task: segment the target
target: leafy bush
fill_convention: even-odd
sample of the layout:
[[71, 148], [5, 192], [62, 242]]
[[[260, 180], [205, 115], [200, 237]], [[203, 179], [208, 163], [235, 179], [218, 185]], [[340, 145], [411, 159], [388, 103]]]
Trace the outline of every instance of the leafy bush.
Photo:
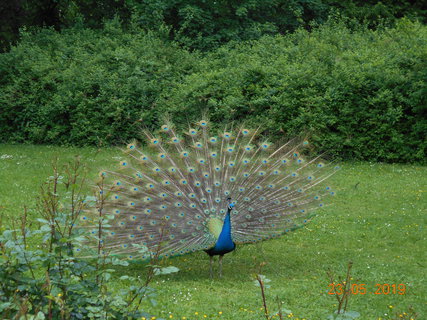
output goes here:
[[340, 22], [332, 22], [309, 33], [302, 30], [287, 36], [265, 37], [258, 41], [225, 46], [203, 59], [201, 70], [186, 77], [184, 82], [164, 92], [159, 104], [179, 123], [196, 120], [203, 111], [208, 113], [214, 123], [246, 122], [249, 126], [259, 126], [277, 140], [285, 133], [293, 135], [303, 132], [311, 135], [311, 139], [320, 149], [346, 159], [362, 159], [374, 161], [408, 162], [425, 160], [427, 143], [424, 136], [427, 128], [426, 105], [426, 88], [425, 81], [427, 74], [425, 43], [427, 28], [420, 24], [402, 20], [397, 27], [374, 31], [358, 26], [352, 30]]
[[[82, 247], [87, 247], [87, 229], [76, 227], [82, 212], [88, 209], [86, 197], [81, 193], [86, 183], [80, 163], [76, 158], [76, 162], [66, 166], [63, 177], [55, 166], [54, 173], [43, 186], [40, 201], [39, 228], [29, 228], [33, 222], [27, 220], [26, 210], [19, 223], [12, 229], [5, 229], [0, 235], [0, 319], [31, 319], [35, 320], [52, 319], [132, 319], [151, 318], [150, 314], [139, 309], [141, 301], [147, 299], [155, 303], [156, 291], [148, 285], [155, 275], [176, 272], [177, 268], [171, 266], [163, 268], [154, 264], [158, 259], [145, 266], [149, 268], [146, 278], [123, 275], [119, 279], [127, 284], [119, 290], [113, 290], [111, 284], [117, 267], [125, 267], [129, 264], [125, 259], [110, 256], [102, 251], [103, 230], [108, 228], [108, 217], [102, 211], [102, 195], [94, 200], [99, 212], [97, 219], [93, 221], [100, 231], [92, 237], [98, 247], [93, 249], [91, 259], [74, 253], [80, 251]], [[139, 251], [146, 253], [147, 248], [140, 247]]]
[[1, 141], [86, 145], [95, 145], [100, 142], [121, 143], [141, 134], [141, 128], [153, 126], [159, 116], [156, 106], [156, 98], [164, 88], [191, 71], [193, 62], [189, 53], [137, 29], [134, 33], [124, 33], [118, 21], [111, 21], [102, 31], [74, 28], [59, 33], [46, 28], [35, 34], [24, 32], [20, 44], [0, 56], [0, 137]]
[[319, 149], [346, 159], [362, 159], [374, 161], [403, 162], [425, 161], [426, 151], [426, 89], [425, 80], [427, 76], [425, 42], [427, 26], [403, 19], [393, 28], [372, 29], [350, 22], [330, 22], [310, 32], [301, 29], [290, 35], [269, 37], [243, 43], [231, 43], [203, 56], [183, 50], [135, 27], [133, 32], [125, 32], [117, 21], [112, 21], [101, 31], [74, 28], [58, 33], [52, 30], [44, 30], [36, 34], [24, 33], [22, 41], [8, 53], [0, 55], [0, 141], [81, 145], [120, 144], [141, 136], [141, 128], [158, 128], [162, 117], [168, 114], [177, 125], [186, 125], [206, 112], [216, 124], [245, 121], [251, 126], [261, 126], [272, 139], [279, 139], [284, 134], [308, 134]]

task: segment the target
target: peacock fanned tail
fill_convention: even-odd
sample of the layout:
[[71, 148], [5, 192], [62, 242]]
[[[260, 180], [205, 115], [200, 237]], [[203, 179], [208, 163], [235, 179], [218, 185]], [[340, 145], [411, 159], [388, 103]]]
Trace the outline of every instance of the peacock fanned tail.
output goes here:
[[[127, 145], [125, 160], [120, 162], [120, 169], [116, 171], [101, 171], [101, 177], [112, 183], [111, 187], [103, 189], [105, 196], [101, 216], [112, 217], [101, 233], [101, 242], [103, 253], [126, 255], [130, 258], [147, 259], [157, 250], [161, 257], [169, 257], [212, 248], [219, 237], [227, 209], [227, 198], [231, 198], [235, 207], [231, 214], [231, 233], [233, 241], [238, 244], [256, 242], [279, 236], [307, 223], [315, 210], [324, 206], [323, 198], [334, 194], [330, 187], [322, 183], [338, 169], [336, 165], [324, 163], [320, 157], [306, 158], [308, 141], [300, 139], [294, 139], [278, 146], [262, 139], [257, 132], [243, 127], [232, 130], [226, 128], [218, 134], [211, 133], [209, 123], [203, 119], [185, 132], [176, 132], [171, 123], [162, 126], [157, 136], [146, 132], [149, 146], [142, 149], [135, 142]], [[88, 232], [98, 234], [99, 228], [87, 222], [97, 220], [89, 213], [82, 217]], [[139, 253], [141, 246], [147, 247], [148, 251], [143, 254]]]

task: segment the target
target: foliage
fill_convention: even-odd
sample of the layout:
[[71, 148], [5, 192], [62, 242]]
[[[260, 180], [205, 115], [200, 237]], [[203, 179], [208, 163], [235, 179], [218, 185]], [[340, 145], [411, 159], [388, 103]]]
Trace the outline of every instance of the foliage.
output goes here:
[[157, 31], [165, 26], [170, 30], [170, 38], [189, 48], [195, 49], [210, 50], [230, 40], [240, 40], [257, 39], [262, 35], [294, 32], [299, 27], [310, 29], [312, 23], [324, 23], [331, 12], [367, 23], [373, 28], [384, 22], [393, 23], [395, 19], [405, 16], [426, 21], [426, 8], [423, 1], [409, 1], [347, 0], [343, 1], [329, 0], [261, 0], [243, 0], [235, 1], [225, 0], [209, 1], [187, 0], [107, 0], [103, 1], [85, 0], [38, 0], [34, 1], [24, 0], [4, 1], [0, 6], [0, 19], [4, 22], [0, 27], [0, 48], [8, 48], [9, 43], [17, 39], [21, 27], [29, 28], [46, 26], [53, 27], [58, 30], [76, 25], [92, 28], [102, 28], [104, 22], [116, 16], [128, 27], [135, 21], [145, 30]]
[[[62, 177], [55, 166], [54, 173], [43, 186], [40, 201], [40, 216], [37, 220], [40, 224], [39, 228], [31, 229], [26, 210], [19, 225], [12, 229], [8, 228], [0, 235], [0, 317], [10, 319], [133, 319], [152, 316], [138, 308], [143, 300], [148, 299], [154, 302], [155, 290], [147, 285], [155, 274], [168, 274], [179, 270], [174, 267], [163, 268], [153, 264], [147, 265], [150, 269], [147, 279], [130, 276], [123, 276], [119, 279], [129, 284], [117, 292], [111, 289], [111, 281], [117, 266], [129, 266], [128, 262], [117, 257], [111, 257], [101, 251], [100, 234], [95, 235], [99, 245], [93, 260], [77, 256], [73, 253], [80, 247], [85, 245], [84, 230], [75, 227], [86, 205], [81, 191], [86, 181], [81, 171], [80, 163], [78, 159], [73, 164], [69, 164], [65, 169], [65, 175]], [[102, 203], [96, 202], [99, 209], [99, 226], [107, 226], [107, 220], [102, 217]]]
[[401, 17], [405, 15], [415, 18], [425, 19], [426, 8], [421, 1], [401, 1], [397, 2], [388, 0], [382, 2], [353, 0], [340, 1], [328, 0], [295, 0], [291, 1], [281, 0], [275, 1], [271, 0], [265, 1], [244, 0], [236, 1], [225, 0], [209, 1], [187, 0], [157, 0], [143, 1], [127, 0], [127, 4], [133, 13], [135, 21], [145, 27], [155, 30], [166, 24], [171, 30], [171, 38], [188, 48], [203, 50], [211, 50], [231, 40], [238, 41], [244, 40], [257, 39], [264, 35], [284, 34], [292, 32], [299, 28], [311, 29], [313, 24], [321, 24], [326, 22], [329, 15], [333, 13], [368, 24], [374, 28], [384, 22], [393, 23], [397, 17]]
[[155, 125], [159, 117], [156, 99], [162, 89], [170, 86], [172, 80], [176, 81], [191, 70], [192, 59], [188, 53], [153, 36], [144, 32], [124, 33], [117, 21], [111, 21], [102, 32], [76, 28], [59, 33], [52, 30], [45, 29], [36, 34], [23, 33], [21, 42], [8, 53], [2, 54], [0, 58], [0, 124], [1, 130], [0, 139], [16, 142], [51, 143], [56, 144], [95, 145], [100, 142], [113, 143], [122, 143], [141, 134], [141, 127]]
[[57, 30], [76, 25], [84, 26], [90, 28], [99, 28], [103, 26], [104, 21], [111, 19], [116, 15], [120, 16], [123, 19], [129, 18], [131, 13], [125, 4], [125, 0], [106, 0], [102, 1], [86, 0], [75, 0], [71, 1], [65, 0], [15, 0], [0, 2], [0, 18], [2, 22], [0, 26], [0, 51], [6, 51], [19, 38], [19, 29], [35, 29], [43, 27], [51, 27]]
[[381, 1], [373, 0], [326, 0], [325, 3], [342, 15], [367, 24], [370, 28], [375, 28], [387, 21], [389, 23], [395, 22], [399, 18], [406, 17], [414, 19], [418, 19], [423, 22], [427, 22], [426, 17], [427, 6], [421, 1], [401, 1], [385, 0]]
[[231, 40], [241, 40], [258, 39], [261, 35], [291, 32], [300, 27], [308, 27], [311, 22], [320, 23], [327, 19], [328, 6], [320, 0], [312, 0], [306, 1], [300, 0], [290, 1], [278, 0], [259, 1], [247, 0], [237, 1], [221, 0], [213, 1], [179, 0], [170, 1], [166, 0], [135, 1], [129, 0], [127, 4], [132, 4], [135, 19], [139, 23], [155, 30], [164, 25], [171, 27], [171, 38], [188, 48], [203, 50], [210, 50]]
[[15, 0], [13, 1], [4, 1], [0, 2], [0, 19], [2, 22], [0, 26], [0, 52], [8, 49], [10, 44], [17, 40], [20, 28], [25, 28], [47, 26], [59, 26], [59, 13], [56, 9], [57, 4], [56, 1], [46, 0], [33, 1], [29, 0]]
[[124, 31], [118, 21], [111, 21], [101, 32], [76, 27], [59, 33], [52, 30], [44, 30], [38, 33], [24, 33], [20, 44], [0, 56], [0, 141], [80, 145], [120, 144], [141, 136], [141, 128], [156, 128], [167, 113], [177, 125], [184, 126], [205, 112], [217, 124], [246, 121], [250, 126], [261, 126], [271, 139], [280, 139], [284, 132], [289, 135], [308, 134], [317, 148], [344, 159], [361, 159], [392, 162], [425, 162], [427, 142], [424, 137], [427, 126], [426, 107], [426, 26], [403, 19], [393, 28], [384, 28], [374, 31], [362, 25], [332, 20], [326, 24], [309, 32], [301, 29], [290, 35], [272, 37], [268, 36], [256, 41], [229, 44], [203, 57], [197, 53], [190, 53], [149, 33]]
[[285, 133], [293, 135], [305, 132], [319, 149], [345, 159], [364, 159], [374, 161], [401, 162], [425, 161], [427, 143], [425, 136], [427, 126], [426, 107], [426, 43], [427, 27], [403, 19], [396, 28], [373, 31], [361, 26], [354, 26], [352, 30], [341, 22], [332, 22], [311, 32], [301, 30], [288, 36], [266, 37], [248, 44], [236, 44], [225, 46], [207, 56], [201, 63], [201, 71], [187, 76], [185, 81], [165, 92], [160, 104], [178, 124], [195, 120], [201, 112], [207, 112], [214, 123], [246, 122], [248, 126], [258, 126], [277, 139]]

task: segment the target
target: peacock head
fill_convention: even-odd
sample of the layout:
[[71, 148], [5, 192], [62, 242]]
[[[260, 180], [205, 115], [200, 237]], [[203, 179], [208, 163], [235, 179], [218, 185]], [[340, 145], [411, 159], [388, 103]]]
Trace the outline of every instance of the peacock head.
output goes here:
[[233, 203], [231, 197], [229, 197], [227, 198], [228, 204], [228, 210], [231, 211], [235, 205], [234, 202]]

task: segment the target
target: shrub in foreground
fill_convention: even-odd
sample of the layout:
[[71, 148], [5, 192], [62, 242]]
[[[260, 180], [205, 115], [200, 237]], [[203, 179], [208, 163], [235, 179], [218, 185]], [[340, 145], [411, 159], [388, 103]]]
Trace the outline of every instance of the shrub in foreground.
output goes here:
[[[154, 264], [156, 256], [148, 266], [147, 277], [120, 276], [120, 280], [126, 283], [120, 290], [112, 288], [113, 277], [118, 268], [127, 266], [129, 262], [119, 257], [112, 257], [103, 252], [101, 240], [104, 228], [107, 228], [108, 218], [102, 211], [102, 197], [93, 200], [99, 212], [98, 220], [99, 232], [94, 234], [94, 240], [98, 242], [98, 247], [93, 249], [91, 259], [75, 254], [82, 247], [87, 247], [86, 239], [88, 232], [81, 228], [76, 227], [80, 218], [80, 214], [86, 207], [87, 197], [83, 197], [81, 191], [84, 180], [78, 161], [65, 169], [65, 175], [61, 176], [55, 167], [54, 173], [43, 186], [40, 201], [39, 228], [29, 228], [32, 222], [27, 220], [27, 212], [22, 215], [20, 223], [15, 223], [14, 228], [9, 228], [0, 233], [0, 319], [31, 319], [35, 320], [50, 319], [131, 319], [151, 318], [150, 314], [140, 310], [141, 300], [148, 299], [153, 302], [157, 292], [149, 284], [154, 275], [175, 272], [178, 268], [170, 267], [162, 268]], [[140, 251], [148, 249], [141, 246]]]

